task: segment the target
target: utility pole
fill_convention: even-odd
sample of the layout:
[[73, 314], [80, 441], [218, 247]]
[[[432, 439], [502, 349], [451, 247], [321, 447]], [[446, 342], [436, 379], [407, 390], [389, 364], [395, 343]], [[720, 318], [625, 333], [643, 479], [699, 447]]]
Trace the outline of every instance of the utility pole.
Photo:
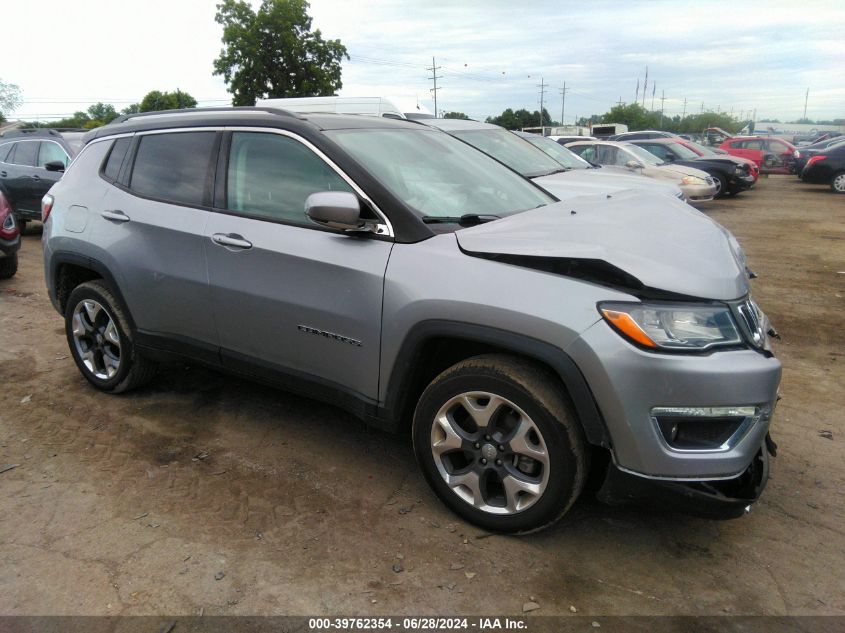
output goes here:
[[536, 87], [540, 87], [540, 119], [541, 135], [543, 135], [543, 120], [544, 100], [544, 96], [547, 84], [545, 84], [542, 75], [541, 78], [541, 84]]
[[809, 92], [809, 87], [808, 87], [805, 94], [805, 101], [803, 119], [806, 120], [807, 116], [807, 108]]
[[617, 104], [620, 108], [623, 104], [623, 103], [621, 96]]
[[434, 55], [432, 58], [432, 67], [425, 69], [432, 72], [433, 76], [428, 78], [433, 80], [433, 88], [429, 90], [433, 95], [434, 101], [435, 117], [438, 117], [437, 92], [439, 89], [437, 86], [437, 78], [438, 80], [437, 72], [441, 67], [436, 65]]
[[639, 103], [639, 91], [640, 81], [638, 77], [635, 95], [635, 99], [634, 103]]
[[652, 81], [653, 88], [652, 95], [651, 107], [651, 111], [655, 110], [654, 109], [654, 102], [656, 90], [656, 82]]
[[687, 99], [685, 96], [684, 101], [682, 118], [683, 120], [685, 117], [686, 110], [687, 104]]
[[703, 114], [704, 110], [704, 104], [702, 101], [701, 106], [701, 114]]
[[644, 105], [646, 96], [646, 91], [648, 80], [648, 65], [646, 68], [645, 79], [645, 81], [643, 85], [642, 100], [642, 106], [644, 109]]
[[564, 119], [565, 107], [565, 96], [567, 91], [566, 82], [563, 83], [563, 88], [559, 89], [562, 96], [562, 104], [561, 117], [560, 122], [562, 126], [565, 125]]
[[662, 128], [663, 124], [664, 110], [665, 94], [665, 90], [666, 89], [662, 90], [661, 105], [661, 112], [660, 127]]

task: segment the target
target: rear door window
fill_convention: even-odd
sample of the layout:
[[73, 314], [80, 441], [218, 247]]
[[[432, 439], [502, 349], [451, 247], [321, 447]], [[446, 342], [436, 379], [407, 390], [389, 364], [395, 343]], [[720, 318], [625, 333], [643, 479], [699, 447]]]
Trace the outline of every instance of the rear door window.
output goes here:
[[17, 165], [26, 166], [35, 166], [37, 163], [37, 157], [39, 145], [39, 142], [27, 141], [25, 142], [18, 142], [13, 157], [13, 163]]
[[187, 132], [155, 134], [141, 136], [136, 155], [129, 188], [137, 194], [164, 201], [200, 206], [210, 204], [208, 186], [212, 160], [217, 132]]
[[8, 143], [4, 145], [0, 145], [0, 162], [7, 162], [7, 159], [13, 148], [14, 143]]
[[118, 178], [121, 166], [125, 158], [131, 143], [132, 139], [128, 137], [117, 139], [113, 144], [103, 169], [103, 175], [109, 180], [114, 181]]
[[314, 227], [305, 214], [305, 202], [310, 193], [334, 191], [352, 192], [351, 187], [331, 168], [305, 145], [288, 137], [271, 133], [235, 132], [232, 137], [227, 176], [227, 208], [240, 214]]

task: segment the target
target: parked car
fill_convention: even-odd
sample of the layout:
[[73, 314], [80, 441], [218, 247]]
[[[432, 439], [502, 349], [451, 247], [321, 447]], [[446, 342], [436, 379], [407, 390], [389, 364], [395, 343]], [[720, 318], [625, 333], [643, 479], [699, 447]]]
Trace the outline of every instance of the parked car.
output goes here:
[[646, 150], [665, 163], [677, 165], [684, 165], [702, 170], [711, 176], [717, 188], [715, 197], [719, 198], [728, 195], [735, 195], [752, 187], [755, 183], [755, 179], [747, 165], [735, 162], [730, 156], [720, 157], [703, 157], [685, 146], [680, 139], [672, 138], [655, 138], [644, 140], [633, 140], [629, 142]]
[[58, 181], [81, 145], [81, 134], [74, 135], [70, 133], [66, 136], [57, 131], [48, 129], [17, 129], [4, 133], [0, 138], [0, 190], [12, 208], [21, 233], [25, 232], [28, 221], [40, 220], [40, 201], [54, 183]]
[[8, 279], [16, 274], [18, 266], [18, 253], [21, 244], [19, 227], [16, 222], [11, 208], [2, 191], [0, 191], [0, 279]]
[[685, 166], [668, 164], [638, 146], [628, 143], [609, 141], [597, 141], [593, 142], [579, 142], [568, 144], [566, 147], [591, 163], [623, 167], [632, 172], [641, 174], [659, 180], [676, 184], [690, 201], [705, 202], [713, 199], [717, 192], [717, 186], [710, 175], [701, 170]]
[[597, 137], [589, 136], [568, 136], [554, 135], [550, 135], [545, 137], [558, 143], [565, 146], [569, 142], [581, 141], [590, 140], [597, 140]]
[[726, 150], [729, 154], [753, 160], [758, 166], [761, 173], [780, 174], [794, 173], [797, 154], [797, 149], [785, 140], [777, 138], [758, 136], [736, 137], [727, 139], [720, 145], [721, 149]]
[[804, 167], [809, 159], [811, 157], [829, 148], [837, 146], [845, 143], [845, 137], [837, 136], [810, 145], [797, 148], [797, 154], [795, 158], [795, 172], [800, 179]]
[[677, 135], [673, 133], [664, 131], [648, 130], [642, 130], [644, 131], [627, 132], [609, 137], [607, 140], [620, 141], [624, 141], [641, 140], [663, 138], [677, 138]]
[[457, 119], [432, 119], [421, 122], [450, 134], [499, 161], [552, 193], [560, 200], [587, 194], [608, 194], [630, 189], [655, 191], [680, 198], [684, 195], [679, 188], [667, 183], [656, 183], [639, 175], [623, 171], [587, 169], [588, 163], [570, 153], [557, 159], [501, 127], [487, 123]]
[[562, 202], [495, 160], [431, 126], [383, 118], [336, 115], [295, 115], [255, 108], [195, 110], [129, 116], [91, 132], [86, 147], [43, 201], [45, 274], [49, 297], [64, 319], [69, 350], [82, 376], [99, 391], [123, 393], [152, 379], [159, 361], [177, 356], [268, 381], [348, 409], [366, 421], [390, 429], [410, 428], [416, 458], [431, 488], [454, 512], [486, 529], [505, 532], [533, 531], [560, 519], [582, 491], [593, 463], [604, 480], [603, 498], [657, 490], [669, 507], [717, 517], [739, 516], [760, 496], [768, 476], [767, 438], [782, 368], [770, 350], [767, 319], [752, 300], [743, 251], [725, 228], [671, 196], [632, 192]]
[[759, 168], [754, 161], [746, 158], [730, 155], [724, 150], [707, 146], [691, 140], [680, 138], [680, 143], [700, 156], [731, 160], [737, 164], [746, 166], [756, 182], [759, 177]]
[[845, 193], [845, 144], [839, 144], [819, 152], [809, 158], [801, 173], [801, 180], [808, 183], [823, 184], [829, 184], [834, 192]]

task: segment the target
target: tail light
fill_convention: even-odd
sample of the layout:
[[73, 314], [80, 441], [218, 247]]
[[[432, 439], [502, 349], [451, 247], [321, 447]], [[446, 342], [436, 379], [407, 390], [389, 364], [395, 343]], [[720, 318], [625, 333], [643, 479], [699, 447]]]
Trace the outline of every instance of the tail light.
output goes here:
[[14, 218], [11, 207], [2, 192], [0, 192], [0, 238], [7, 240], [13, 239], [15, 237], [19, 234], [19, 230]]
[[51, 194], [47, 194], [42, 198], [41, 207], [41, 213], [42, 223], [46, 223], [54, 204], [54, 198]]
[[806, 165], [806, 168], [808, 168], [816, 163], [826, 160], [827, 156], [812, 156], [808, 161]]

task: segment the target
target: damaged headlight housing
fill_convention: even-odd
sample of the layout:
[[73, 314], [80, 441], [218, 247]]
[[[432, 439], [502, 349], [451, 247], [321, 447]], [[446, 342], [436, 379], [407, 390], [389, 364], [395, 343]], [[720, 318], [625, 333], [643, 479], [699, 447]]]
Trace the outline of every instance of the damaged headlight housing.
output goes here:
[[715, 304], [608, 303], [599, 304], [599, 311], [610, 326], [627, 339], [639, 346], [656, 351], [703, 351], [716, 347], [730, 347], [742, 344], [743, 339], [728, 306]]

